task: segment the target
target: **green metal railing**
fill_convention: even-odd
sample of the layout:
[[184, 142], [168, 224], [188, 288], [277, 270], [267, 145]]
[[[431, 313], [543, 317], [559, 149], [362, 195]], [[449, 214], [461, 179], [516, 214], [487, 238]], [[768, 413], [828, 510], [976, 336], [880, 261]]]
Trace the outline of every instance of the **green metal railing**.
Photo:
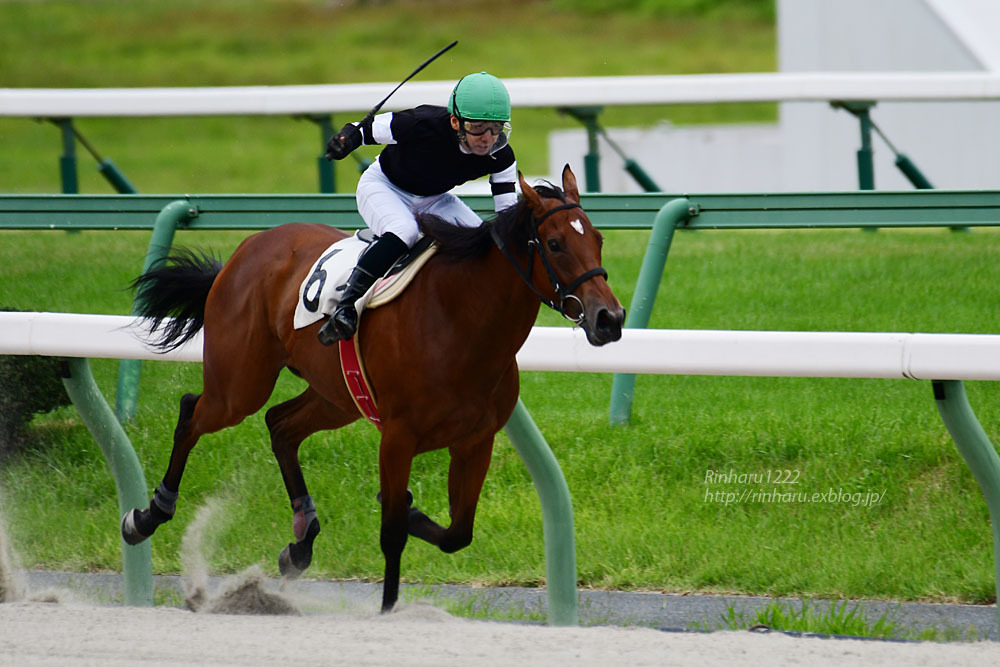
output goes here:
[[[993, 536], [994, 570], [996, 599], [1000, 601], [1000, 457], [976, 417], [969, 403], [961, 381], [933, 381], [932, 386], [939, 413], [959, 451], [967, 463], [985, 497], [991, 521]], [[998, 628], [1000, 626], [1000, 604], [997, 609]]]
[[[874, 191], [856, 192], [751, 194], [713, 194], [691, 195], [666, 201], [656, 214], [647, 248], [626, 322], [626, 328], [647, 328], [656, 296], [663, 279], [667, 258], [677, 230], [799, 229], [878, 228], [966, 228], [978, 226], [1000, 227], [1000, 191], [962, 191], [921, 190], [900, 192]], [[629, 422], [635, 390], [635, 375], [618, 374], [614, 377], [609, 418], [614, 425]]]
[[[144, 473], [133, 446], [96, 385], [87, 358], [67, 358], [67, 370], [63, 382], [69, 396], [88, 429], [101, 449], [115, 479], [119, 504], [119, 517], [132, 508], [146, 506], [149, 497]], [[137, 606], [151, 606], [153, 601], [151, 546], [149, 541], [136, 545], [129, 545], [122, 540], [124, 592], [126, 604]]]
[[543, 523], [549, 624], [559, 626], [578, 625], [577, 578], [574, 520], [571, 495], [561, 468], [550, 447], [519, 398], [514, 412], [503, 429], [529, 471], [538, 495], [543, 515]]
[[[667, 195], [584, 195], [582, 204], [595, 224], [602, 229], [652, 229], [626, 326], [647, 327], [676, 230], [705, 229], [927, 227], [1000, 226], [1000, 191], [924, 191], [910, 192], [865, 192], [786, 194], [722, 194], [675, 197]], [[293, 221], [316, 221], [348, 229], [362, 226], [352, 195], [249, 196], [245, 195], [161, 196], [137, 195], [21, 195], [0, 197], [0, 229], [112, 229], [153, 230], [144, 269], [168, 252], [177, 230], [214, 229], [262, 229]], [[573, 625], [577, 622], [576, 565], [571, 498], [558, 462], [521, 401], [504, 428], [533, 477], [543, 510], [550, 621], [557, 625]], [[94, 384], [86, 360], [70, 362], [66, 387], [106, 457], [119, 486], [119, 503], [123, 509], [144, 505], [148, 496], [145, 481], [129, 441]], [[1000, 459], [969, 406], [961, 381], [933, 382], [941, 417], [985, 494], [993, 523], [995, 559], [1000, 553]], [[131, 604], [150, 604], [150, 556], [147, 548], [122, 546], [128, 599]], [[612, 422], [627, 423], [635, 390], [635, 375], [615, 376], [611, 409]], [[135, 407], [140, 367], [127, 363], [119, 376], [119, 417], [126, 420]], [[487, 214], [493, 210], [489, 195], [463, 198], [475, 211]]]

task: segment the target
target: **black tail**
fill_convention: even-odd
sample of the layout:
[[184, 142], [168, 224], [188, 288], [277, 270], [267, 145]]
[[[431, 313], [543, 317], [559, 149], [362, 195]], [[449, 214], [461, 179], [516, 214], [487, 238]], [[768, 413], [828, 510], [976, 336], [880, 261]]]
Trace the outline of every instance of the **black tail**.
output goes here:
[[136, 313], [150, 322], [149, 332], [157, 335], [157, 339], [150, 342], [154, 347], [163, 352], [174, 350], [196, 335], [204, 325], [205, 307], [209, 291], [222, 266], [222, 261], [210, 253], [201, 253], [189, 250], [182, 250], [175, 254], [155, 262], [148, 271], [134, 280], [130, 286], [136, 291]]

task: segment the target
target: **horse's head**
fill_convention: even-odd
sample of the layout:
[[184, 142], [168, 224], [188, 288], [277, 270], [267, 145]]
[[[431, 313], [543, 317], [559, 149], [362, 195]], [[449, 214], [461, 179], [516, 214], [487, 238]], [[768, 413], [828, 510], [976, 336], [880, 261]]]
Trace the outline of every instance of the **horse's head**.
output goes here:
[[529, 185], [519, 173], [520, 186], [527, 205], [531, 211], [533, 232], [532, 242], [538, 247], [533, 259], [533, 280], [535, 289], [541, 293], [551, 306], [583, 328], [590, 343], [597, 346], [620, 340], [625, 311], [607, 284], [607, 274], [601, 265], [602, 236], [592, 224], [580, 205], [579, 193], [575, 177], [568, 164], [564, 168], [562, 177], [565, 200], [543, 196]]

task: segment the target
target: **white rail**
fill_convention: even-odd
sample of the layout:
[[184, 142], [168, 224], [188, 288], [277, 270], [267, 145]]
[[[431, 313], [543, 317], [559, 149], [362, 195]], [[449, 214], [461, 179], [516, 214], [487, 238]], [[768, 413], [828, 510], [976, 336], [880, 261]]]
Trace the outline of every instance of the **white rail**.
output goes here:
[[[521, 370], [655, 374], [796, 377], [899, 378], [934, 380], [1000, 380], [1000, 335], [895, 333], [685, 330], [625, 330], [620, 342], [597, 348], [589, 345], [581, 329], [535, 327], [517, 357]], [[56, 313], [0, 313], [0, 354], [26, 354], [98, 358], [125, 358], [201, 362], [201, 336], [174, 352], [159, 355], [141, 341], [142, 327], [134, 317]]]
[[[1000, 100], [1000, 74], [985, 72], [797, 72], [691, 75], [541, 78], [505, 78], [515, 107], [557, 107], [587, 105], [628, 105], [805, 101], [929, 101]], [[395, 82], [349, 84], [181, 88], [73, 89], [30, 89], [0, 88], [0, 116], [35, 117], [114, 117], [228, 115], [283, 115], [320, 114], [366, 110], [395, 86]], [[385, 110], [406, 108], [436, 100], [445, 100], [455, 82], [449, 81], [410, 82], [392, 97]]]

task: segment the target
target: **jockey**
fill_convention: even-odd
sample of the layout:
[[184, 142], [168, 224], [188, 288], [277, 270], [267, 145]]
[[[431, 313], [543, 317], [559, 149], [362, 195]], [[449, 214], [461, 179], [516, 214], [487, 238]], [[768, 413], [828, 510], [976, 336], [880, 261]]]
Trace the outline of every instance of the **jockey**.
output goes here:
[[449, 190], [466, 182], [489, 174], [496, 212], [516, 203], [517, 168], [514, 153], [508, 142], [511, 130], [510, 97], [503, 83], [496, 77], [484, 72], [466, 75], [455, 86], [446, 107], [423, 105], [409, 110], [380, 114], [359, 123], [348, 123], [328, 143], [327, 159], [343, 159], [360, 145], [386, 144], [375, 162], [361, 175], [356, 192], [358, 210], [367, 225], [379, 237], [363, 254], [348, 281], [336, 311], [317, 333], [324, 346], [353, 337], [359, 322], [355, 302], [421, 237], [415, 215], [429, 213], [460, 226], [480, 226], [483, 220]]

